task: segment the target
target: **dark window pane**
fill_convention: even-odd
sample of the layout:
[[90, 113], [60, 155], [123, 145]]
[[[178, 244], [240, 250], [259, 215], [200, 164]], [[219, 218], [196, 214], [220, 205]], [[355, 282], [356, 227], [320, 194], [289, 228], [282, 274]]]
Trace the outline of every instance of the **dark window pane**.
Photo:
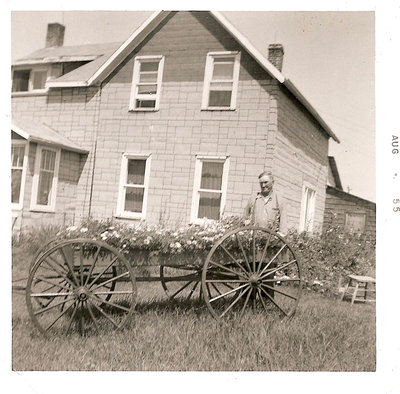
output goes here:
[[149, 72], [154, 71], [152, 72], [158, 71], [158, 67], [159, 63], [158, 61], [156, 62], [141, 62], [141, 66], [140, 71], [143, 72]]
[[138, 88], [138, 94], [156, 94], [157, 90], [157, 86], [156, 84], [154, 85], [139, 85]]
[[141, 100], [137, 99], [136, 102], [136, 108], [155, 108], [155, 105], [156, 101], [154, 100]]
[[209, 107], [230, 107], [231, 103], [231, 96], [232, 92], [230, 91], [210, 91], [209, 100]]
[[41, 164], [40, 169], [51, 171], [54, 171], [55, 167], [55, 160], [56, 152], [44, 149], [42, 150], [41, 159]]
[[153, 73], [145, 74], [142, 73], [140, 74], [139, 83], [157, 83], [158, 76], [157, 73]]
[[29, 82], [30, 70], [15, 70], [13, 74], [13, 82], [12, 91], [15, 92], [28, 91], [29, 87]]
[[38, 189], [37, 204], [42, 205], [49, 205], [50, 196], [52, 187], [53, 177], [53, 173], [45, 172], [46, 171], [41, 171], [39, 175], [39, 184]]
[[129, 186], [126, 190], [125, 201], [125, 211], [141, 213], [143, 204], [144, 189], [140, 188], [129, 188]]
[[19, 203], [21, 185], [22, 171], [23, 170], [12, 170], [12, 199], [11, 197], [12, 203]]
[[206, 218], [216, 220], [220, 219], [220, 215], [221, 193], [214, 193], [200, 192], [199, 206], [198, 213], [198, 218], [203, 219], [201, 218]]
[[128, 162], [128, 171], [127, 184], [143, 185], [144, 183], [146, 160], [133, 159], [129, 159]]
[[224, 63], [229, 62], [233, 63], [234, 61], [234, 57], [220, 57], [216, 56], [215, 58], [214, 56], [214, 63], [220, 63], [220, 62]]
[[47, 76], [47, 72], [45, 71], [38, 71], [33, 73], [33, 89], [44, 89], [45, 87], [46, 80]]
[[25, 148], [24, 146], [13, 146], [12, 149], [12, 166], [15, 167], [22, 167], [24, 158]]
[[202, 173], [200, 189], [204, 189], [221, 190], [222, 181], [223, 167], [223, 163], [215, 162], [208, 162], [204, 161], [202, 165]]

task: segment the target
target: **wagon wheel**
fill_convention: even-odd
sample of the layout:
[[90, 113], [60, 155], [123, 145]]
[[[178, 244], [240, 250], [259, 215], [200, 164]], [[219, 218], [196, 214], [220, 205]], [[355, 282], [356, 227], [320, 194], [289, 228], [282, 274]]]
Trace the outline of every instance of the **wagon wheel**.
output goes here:
[[133, 270], [125, 258], [114, 248], [105, 243], [88, 239], [72, 239], [56, 243], [39, 256], [29, 275], [26, 292], [26, 300], [29, 313], [32, 320], [38, 329], [45, 334], [67, 334], [77, 331], [84, 335], [94, 332], [98, 332], [100, 323], [107, 329], [120, 329], [127, 323], [132, 316], [136, 300], [136, 282]]
[[60, 242], [62, 242], [63, 241], [56, 238], [53, 238], [42, 246], [42, 247], [39, 248], [33, 257], [30, 264], [29, 268], [29, 272], [30, 272], [41, 255], [45, 253], [50, 247], [55, 245]]
[[179, 299], [194, 300], [202, 297], [201, 276], [201, 268], [186, 266], [172, 266], [162, 265], [160, 268], [160, 278], [162, 286], [167, 296], [171, 299]]
[[292, 249], [281, 236], [265, 228], [251, 226], [234, 229], [223, 236], [211, 249], [205, 261], [202, 274], [202, 286], [206, 304], [213, 316], [218, 319], [227, 316], [243, 315], [247, 309], [251, 308], [268, 313], [275, 311], [284, 317], [293, 315], [300, 299], [302, 283], [299, 263]]

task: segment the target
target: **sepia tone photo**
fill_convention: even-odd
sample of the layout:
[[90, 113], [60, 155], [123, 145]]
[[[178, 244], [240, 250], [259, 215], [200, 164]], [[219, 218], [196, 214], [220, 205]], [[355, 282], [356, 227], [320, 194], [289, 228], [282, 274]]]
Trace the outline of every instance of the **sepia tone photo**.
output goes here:
[[11, 194], [12, 232], [12, 371], [287, 371], [376, 372], [376, 306], [375, 71], [375, 13], [371, 11], [13, 11], [11, 15]]

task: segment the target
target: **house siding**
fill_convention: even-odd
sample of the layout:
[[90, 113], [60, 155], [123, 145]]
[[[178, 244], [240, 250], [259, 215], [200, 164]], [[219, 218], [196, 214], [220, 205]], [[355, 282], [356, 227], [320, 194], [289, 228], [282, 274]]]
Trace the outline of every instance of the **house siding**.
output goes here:
[[331, 226], [338, 226], [345, 227], [346, 213], [366, 213], [365, 233], [374, 238], [376, 237], [376, 205], [372, 202], [362, 199], [342, 191], [328, 186], [326, 194], [326, 203], [324, 219], [324, 230], [327, 230]]
[[[59, 183], [55, 215], [29, 212], [29, 204], [24, 204], [23, 213], [29, 224], [39, 218], [52, 218], [52, 222], [62, 224], [66, 221], [78, 221], [89, 214], [98, 219], [110, 218], [116, 215], [122, 155], [126, 153], [151, 154], [150, 178], [146, 221], [150, 223], [167, 222], [172, 225], [189, 223], [192, 200], [196, 154], [212, 156], [230, 156], [230, 164], [224, 215], [242, 215], [249, 196], [258, 191], [257, 175], [264, 170], [271, 170], [275, 173], [277, 190], [287, 201], [289, 225], [298, 228], [303, 180], [316, 186], [317, 195], [315, 227], [322, 227], [327, 168], [328, 138], [321, 131], [315, 122], [284, 88], [264, 70], [208, 12], [177, 12], [170, 15], [125, 59], [99, 87], [50, 89], [47, 95], [12, 97], [12, 109], [14, 113], [36, 122], [46, 124], [89, 151], [89, 155], [63, 154], [62, 159], [69, 161], [69, 165], [62, 166], [64, 183]], [[213, 111], [201, 110], [204, 76], [207, 53], [213, 51], [241, 51], [241, 59], [236, 107], [234, 111]], [[165, 59], [159, 111], [151, 112], [129, 111], [129, 105], [135, 56], [164, 55]], [[31, 180], [27, 179], [25, 198], [30, 201]]]
[[276, 187], [285, 200], [285, 205], [287, 210], [288, 226], [298, 230], [299, 226], [302, 194], [303, 185], [310, 185], [316, 192], [316, 197], [313, 230], [317, 232], [321, 231], [323, 223], [325, 203], [325, 193], [328, 170], [328, 137], [306, 110], [293, 96], [288, 90], [280, 86], [277, 93], [278, 111], [278, 130], [271, 145], [274, 149], [273, 160], [273, 170], [276, 180]]
[[[223, 28], [206, 12], [180, 12], [169, 18], [133, 53], [118, 67], [102, 86], [100, 112], [100, 125], [96, 156], [102, 159], [97, 161], [94, 179], [92, 213], [94, 217], [110, 217], [116, 214], [121, 159], [123, 153], [151, 153], [152, 157], [146, 221], [153, 223], [165, 221], [174, 224], [189, 223], [195, 168], [195, 155], [230, 156], [230, 162], [225, 215], [241, 215], [250, 193], [257, 188], [257, 175], [268, 166], [272, 159], [268, 157], [267, 144], [270, 116], [270, 92], [275, 83]], [[236, 111], [201, 111], [205, 65], [207, 53], [213, 51], [241, 51], [241, 61]], [[165, 60], [159, 112], [128, 112], [133, 70], [134, 57], [144, 55], [165, 55]]]

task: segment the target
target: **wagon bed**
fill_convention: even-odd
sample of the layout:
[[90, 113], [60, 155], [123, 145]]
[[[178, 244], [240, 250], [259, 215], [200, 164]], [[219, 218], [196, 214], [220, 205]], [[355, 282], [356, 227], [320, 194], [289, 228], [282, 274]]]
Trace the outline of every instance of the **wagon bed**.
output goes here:
[[[202, 299], [215, 319], [242, 316], [248, 308], [289, 317], [294, 314], [300, 298], [302, 285], [300, 265], [295, 253], [282, 236], [265, 228], [253, 226], [246, 226], [227, 231], [210, 249], [200, 253], [168, 255], [146, 251], [130, 251], [128, 256], [106, 242], [85, 238], [52, 241], [37, 252], [32, 261], [26, 288], [26, 301], [30, 316], [36, 327], [45, 335], [58, 334], [68, 335], [75, 330], [85, 335], [97, 332], [104, 328], [121, 329], [130, 321], [133, 315], [137, 299], [136, 282], [159, 281], [170, 299]], [[160, 270], [158, 276], [137, 276], [137, 266], [158, 265]]]

